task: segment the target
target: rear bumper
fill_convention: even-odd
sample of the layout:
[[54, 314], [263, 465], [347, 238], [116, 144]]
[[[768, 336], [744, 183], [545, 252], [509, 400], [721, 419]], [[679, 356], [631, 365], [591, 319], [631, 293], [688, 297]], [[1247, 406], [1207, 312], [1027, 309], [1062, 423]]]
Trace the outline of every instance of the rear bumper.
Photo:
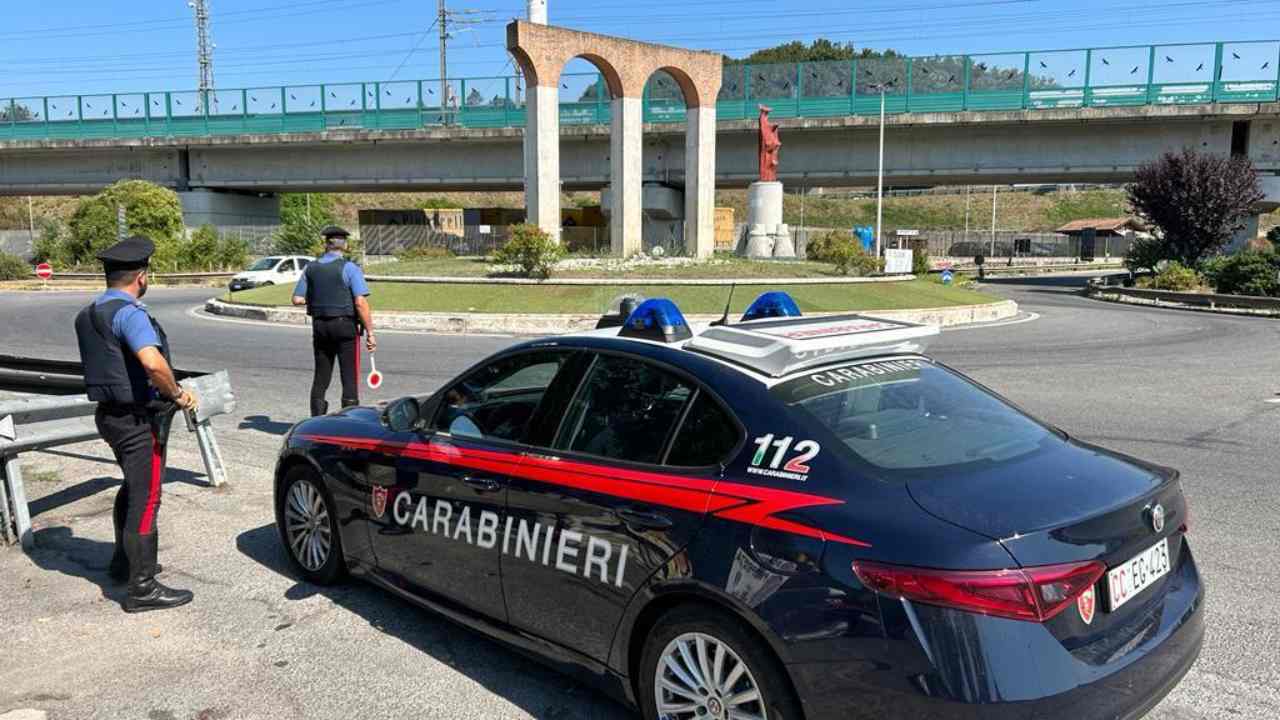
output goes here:
[[1068, 651], [1044, 626], [886, 600], [881, 600], [887, 635], [879, 662], [830, 662], [787, 665], [810, 720], [853, 720], [901, 717], [958, 720], [1135, 720], [1146, 714], [1176, 686], [1197, 659], [1204, 638], [1203, 588], [1190, 553], [1186, 553], [1176, 584], [1151, 614], [1153, 622], [1105, 663], [1087, 648]]

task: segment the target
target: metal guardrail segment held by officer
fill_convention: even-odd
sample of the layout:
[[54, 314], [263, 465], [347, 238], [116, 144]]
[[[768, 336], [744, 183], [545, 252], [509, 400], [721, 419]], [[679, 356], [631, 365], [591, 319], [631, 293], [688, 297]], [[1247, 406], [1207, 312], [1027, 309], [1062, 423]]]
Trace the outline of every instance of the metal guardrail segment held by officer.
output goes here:
[[[96, 427], [84, 424], [83, 419], [94, 414], [97, 404], [82, 396], [53, 398], [43, 397], [0, 402], [0, 494], [0, 540], [9, 545], [15, 537], [26, 550], [33, 546], [33, 537], [19, 457], [21, 453], [95, 439], [99, 437]], [[226, 482], [227, 473], [210, 422], [212, 417], [234, 411], [235, 399], [226, 370], [211, 374], [196, 374], [178, 371], [182, 385], [200, 394], [202, 401], [199, 413], [184, 413], [188, 429], [196, 435], [197, 443], [210, 485], [216, 487]], [[45, 361], [29, 361], [18, 357], [13, 364], [37, 365]], [[32, 432], [19, 432], [19, 428], [31, 428]]]

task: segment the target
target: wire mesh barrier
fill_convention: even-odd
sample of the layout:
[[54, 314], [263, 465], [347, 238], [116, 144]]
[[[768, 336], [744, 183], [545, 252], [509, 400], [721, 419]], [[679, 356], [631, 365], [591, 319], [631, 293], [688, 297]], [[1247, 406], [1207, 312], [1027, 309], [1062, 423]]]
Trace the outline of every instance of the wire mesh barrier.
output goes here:
[[[1280, 40], [1090, 48], [963, 55], [899, 56], [802, 63], [725, 65], [717, 109], [720, 120], [753, 118], [758, 104], [770, 105], [776, 118], [878, 114], [882, 91], [887, 113], [1266, 102], [1280, 100]], [[193, 91], [163, 91], [114, 94], [0, 98], [0, 140], [166, 137], [313, 132], [354, 129], [397, 130], [444, 126], [475, 128], [524, 126], [526, 89], [518, 76], [366, 82]], [[610, 121], [608, 89], [599, 73], [563, 74], [559, 90], [561, 124], [596, 124]], [[674, 79], [663, 71], [650, 77], [642, 98], [646, 122], [684, 122], [686, 101]]]
[[[981, 255], [987, 258], [1015, 259], [1020, 258], [1123, 258], [1135, 238], [1131, 235], [1121, 236], [1097, 235], [1090, 255], [1087, 242], [1082, 244], [1081, 237], [1057, 233], [1043, 233], [1002, 230], [992, 232], [953, 230], [921, 230], [914, 236], [898, 238], [894, 229], [885, 229], [883, 237], [883, 248], [901, 247], [928, 253], [931, 258], [967, 261]], [[850, 242], [861, 242], [852, 230], [814, 227], [792, 228], [797, 257], [806, 257], [807, 243], [834, 231], [847, 236]]]

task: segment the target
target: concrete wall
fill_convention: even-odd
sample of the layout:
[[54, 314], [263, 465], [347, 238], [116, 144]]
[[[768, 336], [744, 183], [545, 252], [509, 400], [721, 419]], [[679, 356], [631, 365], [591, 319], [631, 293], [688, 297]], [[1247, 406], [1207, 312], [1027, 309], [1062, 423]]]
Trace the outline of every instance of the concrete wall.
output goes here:
[[206, 189], [195, 189], [178, 193], [183, 209], [184, 224], [189, 227], [198, 227], [208, 224], [218, 226], [253, 226], [276, 225], [280, 222], [280, 204], [278, 196], [218, 191]]
[[[184, 186], [266, 192], [364, 190], [524, 190], [523, 130], [506, 128], [341, 132], [139, 141], [26, 141], [0, 144], [0, 194], [89, 193], [123, 177], [141, 177], [183, 190]], [[1233, 121], [1251, 120], [1250, 155], [1264, 172], [1280, 174], [1280, 104], [1261, 105], [1153, 107], [995, 113], [910, 114], [891, 117], [886, 136], [886, 172], [888, 184], [909, 185], [1026, 182], [1112, 182], [1129, 180], [1135, 167], [1164, 151], [1190, 146], [1222, 153], [1229, 152]], [[850, 186], [875, 184], [877, 125], [867, 117], [783, 120], [780, 178], [789, 188], [804, 185]], [[559, 134], [560, 178], [564, 189], [599, 189], [609, 185], [610, 132], [606, 126], [565, 126]], [[732, 121], [717, 125], [717, 187], [743, 187], [756, 177], [757, 152], [754, 122]], [[683, 185], [685, 172], [685, 126], [646, 125], [641, 160], [643, 181]]]

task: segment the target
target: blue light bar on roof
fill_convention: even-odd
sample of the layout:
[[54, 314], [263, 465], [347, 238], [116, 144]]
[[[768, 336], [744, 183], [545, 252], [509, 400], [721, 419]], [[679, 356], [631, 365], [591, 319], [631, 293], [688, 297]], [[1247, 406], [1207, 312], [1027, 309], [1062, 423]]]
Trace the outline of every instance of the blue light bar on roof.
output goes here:
[[676, 305], [667, 298], [655, 298], [644, 301], [628, 317], [619, 333], [619, 337], [631, 337], [647, 339], [662, 342], [676, 342], [688, 339], [692, 336], [688, 323]]
[[785, 292], [779, 291], [770, 291], [762, 294], [751, 304], [741, 319], [743, 321], [747, 321], [767, 318], [790, 317], [800, 317], [802, 314], [793, 298]]

